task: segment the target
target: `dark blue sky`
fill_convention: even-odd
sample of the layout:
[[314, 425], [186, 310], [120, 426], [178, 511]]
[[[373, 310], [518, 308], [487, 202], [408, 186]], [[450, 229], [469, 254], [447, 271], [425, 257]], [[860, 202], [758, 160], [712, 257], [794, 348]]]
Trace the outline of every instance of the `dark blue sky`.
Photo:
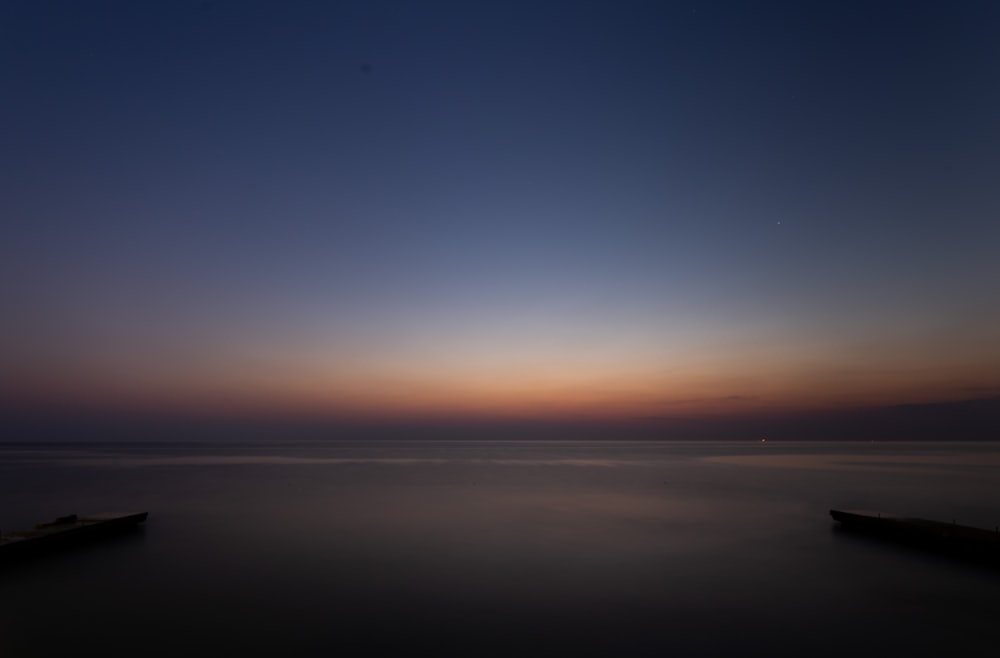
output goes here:
[[354, 416], [609, 416], [710, 414], [952, 400], [1000, 393], [1000, 194], [1000, 5], [992, 2], [288, 2], [38, 2], [6, 2], [0, 9], [2, 271], [4, 396], [14, 401], [164, 408], [261, 409]]

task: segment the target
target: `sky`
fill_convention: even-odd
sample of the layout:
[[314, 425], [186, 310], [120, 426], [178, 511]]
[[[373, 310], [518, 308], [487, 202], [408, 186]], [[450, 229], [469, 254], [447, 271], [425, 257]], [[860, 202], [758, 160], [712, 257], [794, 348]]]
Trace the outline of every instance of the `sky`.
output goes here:
[[9, 414], [151, 414], [166, 418], [306, 419], [359, 425], [522, 422], [625, 427], [660, 421], [696, 432], [691, 422], [758, 419], [755, 429], [805, 414], [852, 413], [1000, 400], [1000, 39], [1000, 4], [993, 2], [429, 2], [91, 1], [8, 0], [0, 4], [0, 309], [0, 409]]

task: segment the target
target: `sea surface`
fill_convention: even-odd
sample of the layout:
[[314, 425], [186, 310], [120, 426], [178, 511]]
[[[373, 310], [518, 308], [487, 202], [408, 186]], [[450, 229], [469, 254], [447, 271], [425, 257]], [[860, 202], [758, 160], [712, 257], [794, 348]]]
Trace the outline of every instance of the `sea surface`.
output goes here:
[[27, 562], [0, 565], [0, 657], [80, 655], [131, 656], [720, 656], [1000, 656], [1000, 571], [840, 532], [827, 514], [830, 508], [864, 508], [993, 528], [1000, 525], [1000, 444], [915, 443], [521, 442], [273, 442], [245, 443], [0, 444], [0, 531], [11, 532], [70, 512], [149, 511], [144, 530], [113, 540]]

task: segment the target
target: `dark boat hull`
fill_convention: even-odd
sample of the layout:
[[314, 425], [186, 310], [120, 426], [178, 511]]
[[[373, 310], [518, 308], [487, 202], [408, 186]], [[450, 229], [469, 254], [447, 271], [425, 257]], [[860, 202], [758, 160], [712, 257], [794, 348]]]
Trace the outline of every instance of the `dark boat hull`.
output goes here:
[[1000, 531], [991, 530], [926, 519], [900, 517], [874, 512], [831, 510], [829, 514], [847, 530], [960, 557], [1000, 563]]
[[0, 537], [0, 560], [32, 556], [121, 534], [135, 529], [146, 520], [148, 512], [121, 514], [102, 514], [85, 517], [71, 515], [59, 518], [51, 522], [38, 524], [34, 530], [17, 532]]

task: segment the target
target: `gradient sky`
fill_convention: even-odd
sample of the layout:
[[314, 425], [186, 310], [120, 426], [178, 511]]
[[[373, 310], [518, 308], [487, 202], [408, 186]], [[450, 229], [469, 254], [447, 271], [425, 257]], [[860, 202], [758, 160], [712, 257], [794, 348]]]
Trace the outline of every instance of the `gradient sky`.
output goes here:
[[1000, 2], [132, 2], [11, 0], [0, 5], [0, 213], [1, 395], [7, 408], [132, 410], [367, 419], [633, 418], [717, 416], [955, 401], [1000, 396]]

